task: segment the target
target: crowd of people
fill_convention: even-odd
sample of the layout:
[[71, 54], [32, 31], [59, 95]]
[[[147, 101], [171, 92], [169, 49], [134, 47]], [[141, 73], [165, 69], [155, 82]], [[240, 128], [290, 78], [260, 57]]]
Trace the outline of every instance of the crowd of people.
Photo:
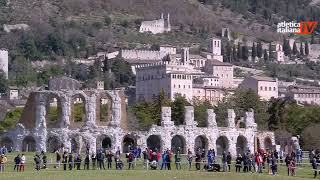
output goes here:
[[[196, 170], [217, 171], [221, 171], [228, 172], [232, 171], [232, 164], [234, 164], [235, 172], [254, 173], [262, 173], [265, 171], [272, 175], [276, 175], [278, 172], [278, 164], [285, 164], [287, 167], [287, 172], [288, 176], [295, 176], [297, 167], [302, 163], [303, 151], [300, 149], [285, 155], [283, 151], [266, 151], [260, 150], [255, 153], [251, 153], [249, 150], [234, 157], [233, 158], [230, 152], [223, 152], [221, 156], [221, 161], [216, 159], [216, 153], [214, 149], [205, 150], [198, 148], [194, 155], [190, 149], [187, 150], [186, 156], [182, 156], [182, 151], [179, 147], [174, 150], [166, 149], [162, 153], [156, 148], [153, 149], [147, 148], [143, 151], [138, 147], [133, 148], [129, 146], [128, 151], [125, 155], [128, 169], [134, 169], [138, 161], [143, 161], [143, 167], [146, 169], [157, 170], [155, 169], [166, 170], [171, 170], [172, 168], [171, 164], [174, 163], [176, 169], [181, 171], [182, 167], [181, 165], [183, 157], [185, 157], [190, 171], [194, 165]], [[114, 153], [108, 149], [100, 149], [95, 153], [89, 153], [89, 149], [87, 149], [83, 160], [81, 154], [58, 150], [55, 152], [56, 160], [53, 168], [63, 168], [63, 170], [84, 169], [84, 170], [95, 169], [103, 170], [108, 169], [112, 169], [114, 163], [114, 168], [118, 170], [122, 170], [125, 164], [122, 159], [119, 147]], [[42, 151], [41, 153], [36, 153], [34, 157], [35, 170], [48, 169], [48, 163], [46, 153]], [[309, 156], [311, 167], [314, 172], [314, 177], [317, 177], [318, 165], [320, 162], [320, 151], [310, 151]], [[25, 166], [27, 160], [25, 154], [18, 154], [14, 159], [14, 171], [24, 172]], [[0, 172], [4, 171], [4, 167], [8, 160], [5, 155], [8, 151], [3, 151], [0, 157]], [[1, 152], [6, 148], [0, 148]]]

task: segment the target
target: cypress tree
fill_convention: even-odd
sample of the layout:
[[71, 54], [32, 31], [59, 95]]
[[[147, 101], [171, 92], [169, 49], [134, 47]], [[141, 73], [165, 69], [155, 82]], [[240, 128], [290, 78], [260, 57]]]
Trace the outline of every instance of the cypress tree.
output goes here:
[[226, 28], [224, 34], [224, 38], [225, 36], [228, 40], [228, 29]]
[[234, 61], [238, 61], [237, 53], [236, 46], [237, 45], [233, 45], [232, 52], [232, 56]]
[[314, 35], [314, 33], [312, 33], [311, 36], [311, 43], [309, 44], [315, 44]]
[[252, 52], [251, 57], [252, 55], [252, 60], [254, 60], [257, 55], [256, 49], [257, 51], [257, 49], [254, 42], [253, 43], [252, 48]]
[[306, 56], [309, 55], [309, 45], [306, 41], [305, 43], [305, 54]]
[[293, 50], [292, 51], [293, 55], [297, 55], [298, 54], [297, 45], [296, 47], [296, 42], [294, 42], [293, 46]]
[[261, 42], [259, 41], [258, 43], [256, 53], [257, 51], [257, 57], [261, 58], [263, 54], [263, 51]]
[[237, 56], [238, 60], [242, 59], [242, 49], [240, 43], [238, 43], [237, 52]]
[[304, 56], [304, 53], [303, 44], [304, 43], [300, 42], [300, 55], [303, 56]]
[[249, 55], [248, 48], [245, 44], [242, 48], [242, 56], [243, 60], [248, 60]]
[[267, 51], [268, 50], [264, 50], [264, 61], [267, 62], [269, 61], [269, 57]]

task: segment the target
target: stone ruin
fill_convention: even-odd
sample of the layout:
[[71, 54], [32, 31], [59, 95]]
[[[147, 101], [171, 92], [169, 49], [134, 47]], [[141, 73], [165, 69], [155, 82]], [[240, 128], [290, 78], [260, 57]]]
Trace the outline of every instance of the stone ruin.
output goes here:
[[[259, 131], [254, 120], [254, 111], [247, 112], [244, 118], [245, 128], [236, 128], [235, 123], [235, 115], [234, 110], [228, 109], [227, 127], [218, 127], [213, 109], [207, 109], [207, 127], [198, 127], [194, 117], [194, 109], [191, 105], [186, 107], [183, 125], [175, 126], [173, 121], [171, 121], [171, 107], [162, 107], [161, 122], [161, 126], [153, 125], [148, 131], [128, 130], [127, 124], [127, 113], [124, 95], [122, 91], [118, 90], [65, 90], [53, 91], [45, 90], [31, 93], [28, 100], [21, 118], [15, 129], [13, 129], [1, 135], [0, 145], [5, 145], [12, 148], [15, 151], [39, 151], [52, 152], [58, 149], [63, 148], [68, 151], [72, 151], [77, 153], [84, 152], [88, 149], [92, 153], [101, 148], [108, 148], [114, 151], [119, 148], [123, 152], [128, 152], [128, 146], [138, 146], [142, 149], [148, 147], [154, 150], [160, 150], [171, 149], [174, 151], [179, 147], [184, 154], [189, 149], [194, 152], [199, 148], [204, 149], [215, 149], [219, 156], [224, 151], [229, 151], [233, 155], [249, 150], [253, 153], [258, 148], [267, 149], [271, 149], [275, 143], [273, 132]], [[83, 102], [83, 110], [84, 112], [83, 121], [76, 121], [73, 114], [75, 102]], [[56, 106], [59, 113], [56, 121], [49, 120], [48, 113], [50, 106]], [[101, 121], [101, 102], [105, 102], [108, 106], [108, 110], [105, 115], [108, 121]]]

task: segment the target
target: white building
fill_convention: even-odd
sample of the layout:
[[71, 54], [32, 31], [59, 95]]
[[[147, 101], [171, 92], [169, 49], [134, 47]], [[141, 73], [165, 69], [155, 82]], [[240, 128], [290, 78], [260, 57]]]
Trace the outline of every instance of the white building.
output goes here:
[[251, 76], [253, 77], [249, 77], [245, 78], [241, 85], [241, 87], [248, 89], [252, 89], [254, 91], [259, 95], [262, 100], [266, 100], [267, 101], [271, 99], [272, 97], [277, 98], [278, 98], [278, 80], [270, 77], [256, 76]]
[[284, 55], [285, 57], [284, 53], [283, 48], [281, 44], [276, 42], [277, 43], [272, 43], [271, 46], [271, 53], [270, 57], [275, 59], [278, 62], [284, 62]]
[[221, 40], [217, 38], [211, 38], [209, 41], [208, 48], [209, 54], [207, 54], [207, 59], [213, 59], [217, 60], [221, 62], [223, 62], [223, 56], [221, 54], [221, 46], [222, 48]]
[[8, 79], [8, 51], [5, 49], [0, 49], [0, 70], [2, 70], [5, 74]]
[[285, 97], [289, 99], [291, 99], [297, 101], [297, 103], [302, 104], [313, 104], [320, 105], [320, 87], [309, 86], [299, 85], [292, 85], [294, 86], [289, 86], [287, 89], [286, 95]]
[[164, 19], [163, 14], [161, 14], [161, 18], [156, 20], [148, 21], [143, 21], [140, 27], [140, 28], [139, 32], [141, 33], [148, 32], [152, 32], [150, 33], [155, 34], [167, 32], [171, 31], [170, 16], [168, 12], [167, 18], [166, 20]]

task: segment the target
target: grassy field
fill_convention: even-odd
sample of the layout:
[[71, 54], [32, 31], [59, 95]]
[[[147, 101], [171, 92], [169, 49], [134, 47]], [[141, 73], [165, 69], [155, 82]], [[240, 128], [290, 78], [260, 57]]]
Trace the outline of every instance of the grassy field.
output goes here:
[[[144, 179], [149, 180], [174, 180], [178, 179], [185, 180], [228, 180], [232, 179], [243, 180], [266, 180], [270, 178], [275, 180], [290, 179], [308, 179], [313, 178], [312, 172], [309, 165], [300, 166], [298, 167], [296, 177], [288, 177], [286, 174], [286, 167], [280, 166], [278, 175], [274, 176], [268, 175], [266, 171], [264, 174], [239, 173], [234, 173], [235, 169], [233, 165], [231, 172], [225, 173], [219, 172], [221, 173], [213, 172], [197, 171], [193, 169], [189, 172], [186, 162], [183, 160], [182, 170], [176, 170], [173, 162], [171, 171], [163, 170], [164, 171], [156, 170], [144, 170], [142, 162], [138, 160], [135, 170], [127, 170], [128, 166], [125, 162], [124, 170], [120, 171], [116, 170], [82, 170], [63, 171], [62, 168], [57, 169], [53, 167], [55, 165], [49, 165], [48, 169], [37, 172], [34, 169], [33, 154], [27, 153], [27, 160], [26, 171], [22, 173], [13, 171], [13, 159], [16, 154], [9, 154], [8, 157], [9, 161], [7, 165], [4, 173], [0, 174], [0, 179], [25, 180], [74, 180], [96, 180], [100, 179], [113, 180], [140, 180]], [[48, 161], [54, 161], [54, 154], [48, 154]], [[83, 169], [83, 165], [80, 167]]]

